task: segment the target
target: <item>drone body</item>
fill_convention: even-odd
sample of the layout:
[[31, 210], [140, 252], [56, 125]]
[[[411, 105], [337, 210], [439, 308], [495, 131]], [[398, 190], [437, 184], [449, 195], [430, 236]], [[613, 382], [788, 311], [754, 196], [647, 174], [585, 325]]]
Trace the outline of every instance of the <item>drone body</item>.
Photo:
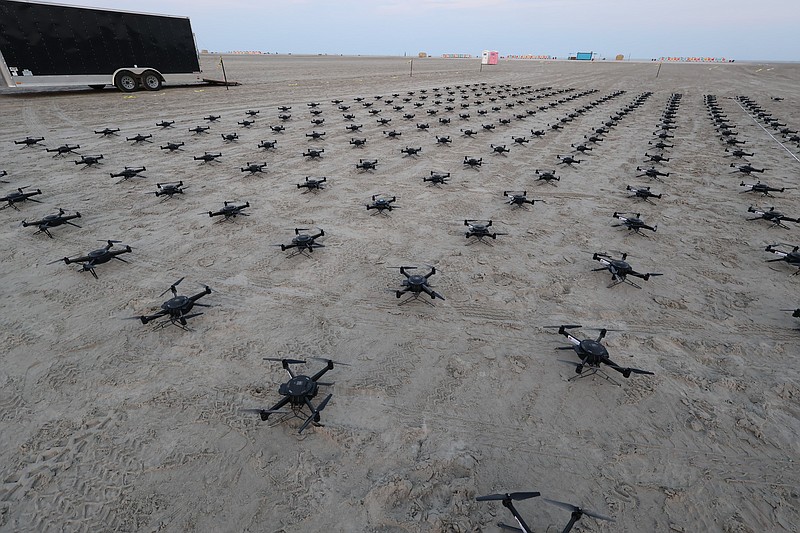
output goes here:
[[174, 142], [169, 142], [164, 146], [160, 146], [161, 151], [162, 150], [168, 150], [171, 152], [173, 152], [177, 150], [181, 150], [182, 152], [182, 148], [185, 144], [184, 142], [172, 143]]
[[636, 213], [635, 216], [629, 217], [623, 216], [628, 213], [622, 213], [614, 212], [613, 216], [622, 222], [619, 224], [615, 224], [612, 226], [617, 227], [623, 226], [635, 233], [642, 235], [641, 230], [646, 229], [656, 233], [657, 230], [657, 225], [651, 226], [647, 225], [644, 221], [640, 219], [640, 213]]
[[375, 214], [381, 214], [385, 215], [384, 211], [389, 211], [389, 212], [400, 207], [393, 205], [396, 200], [396, 196], [389, 197], [378, 195], [372, 195], [372, 204], [366, 204], [367, 211], [376, 210]]
[[241, 172], [249, 172], [251, 176], [256, 173], [263, 173], [265, 167], [266, 169], [267, 163], [265, 162], [260, 163], [254, 162], [247, 162], [245, 167], [240, 168]]
[[656, 273], [647, 273], [643, 274], [636, 272], [626, 260], [628, 255], [623, 252], [618, 260], [605, 253], [593, 253], [593, 260], [599, 261], [603, 265], [601, 268], [593, 269], [593, 271], [601, 271], [606, 270], [611, 273], [611, 281], [607, 288], [611, 288], [622, 283], [626, 283], [636, 288], [641, 289], [639, 285], [627, 279], [629, 275], [648, 281], [651, 276], [659, 276], [662, 274]]
[[756, 217], [747, 219], [751, 221], [763, 219], [773, 223], [771, 227], [778, 226], [785, 229], [790, 229], [782, 223], [785, 221], [800, 223], [800, 218], [794, 218], [784, 215], [781, 211], [777, 211], [774, 207], [771, 207], [767, 210], [760, 209], [750, 206], [748, 212], [756, 214]]
[[[403, 266], [399, 268], [400, 272], [405, 278], [401, 284], [401, 289], [395, 291], [396, 298], [400, 298], [405, 294], [411, 294], [410, 298], [403, 301], [397, 305], [402, 305], [412, 300], [416, 300], [423, 294], [429, 295], [432, 300], [438, 298], [444, 300], [443, 296], [432, 289], [428, 282], [429, 278], [436, 273], [435, 267], [430, 267], [430, 271], [425, 275], [410, 274], [406, 271], [416, 269], [416, 266]], [[421, 300], [429, 304], [433, 303]]]
[[193, 128], [189, 128], [188, 132], [189, 131], [195, 134], [206, 133], [210, 128], [210, 126], [197, 126]]
[[208, 211], [208, 217], [223, 216], [222, 222], [234, 219], [238, 216], [249, 216], [249, 214], [243, 212], [244, 209], [250, 207], [249, 201], [243, 204], [234, 202], [224, 201], [222, 209], [215, 212], [211, 211]]
[[[325, 385], [317, 382], [323, 375], [334, 368], [335, 364], [345, 364], [335, 362], [329, 359], [325, 360], [326, 366], [321, 370], [311, 376], [295, 373], [289, 365], [306, 363], [302, 360], [287, 359], [263, 358], [272, 361], [280, 361], [291, 379], [279, 386], [279, 394], [284, 397], [269, 409], [242, 409], [246, 412], [252, 412], [258, 414], [263, 422], [267, 420], [271, 414], [284, 414], [283, 408], [288, 405], [291, 407], [294, 417], [305, 419], [304, 423], [300, 426], [298, 433], [302, 433], [309, 425], [320, 426], [320, 413], [333, 397], [330, 393], [316, 408], [311, 401], [317, 396], [320, 386]], [[307, 418], [299, 414], [305, 406], [309, 408], [310, 414]]]
[[[80, 272], [90, 272], [95, 279], [98, 279], [95, 269], [96, 266], [110, 261], [113, 259], [127, 263], [127, 261], [118, 256], [126, 253], [130, 253], [132, 250], [130, 246], [126, 246], [123, 248], [112, 250], [113, 246], [121, 241], [108, 240], [106, 246], [100, 249], [91, 251], [84, 255], [72, 258], [66, 257], [63, 258], [64, 263], [68, 265], [74, 263], [82, 263]], [[60, 262], [60, 259], [53, 262]]]
[[[570, 334], [568, 330], [582, 327], [578, 325], [560, 325], [557, 332], [566, 337], [572, 346], [556, 348], [563, 350], [574, 350], [582, 362], [575, 364], [576, 376], [570, 377], [568, 382], [600, 372], [608, 380], [619, 385], [601, 370], [600, 365], [603, 364], [622, 374], [624, 378], [629, 378], [632, 373], [639, 374], [653, 375], [653, 372], [627, 367], [621, 367], [611, 360], [607, 348], [600, 342], [605, 336], [608, 330], [600, 328], [597, 340], [588, 339], [579, 339]], [[588, 370], [584, 373], [586, 366]]]
[[15, 204], [30, 200], [31, 202], [42, 203], [38, 200], [31, 197], [42, 194], [40, 188], [30, 192], [24, 192], [29, 187], [19, 187], [16, 192], [9, 193], [5, 196], [0, 198], [0, 202], [6, 202], [6, 205], [0, 206], [0, 209], [4, 209], [10, 207], [16, 210], [19, 210]]
[[498, 235], [508, 235], [505, 233], [493, 232], [489, 229], [493, 226], [493, 220], [466, 219], [463, 224], [468, 227], [465, 236], [468, 239], [472, 237], [477, 239], [466, 244], [469, 245], [478, 242], [491, 246], [490, 242], [484, 241], [484, 238], [488, 237], [495, 240]]
[[128, 141], [132, 141], [134, 145], [140, 143], [145, 142], [152, 143], [151, 138], [152, 138], [152, 134], [145, 135], [139, 134], [136, 135], [136, 136], [128, 138], [126, 137], [127, 142]]
[[294, 228], [295, 235], [292, 239], [291, 243], [286, 245], [282, 244], [277, 245], [284, 251], [291, 249], [295, 250], [290, 257], [300, 254], [313, 253], [314, 249], [322, 247], [326, 245], [316, 242], [316, 239], [325, 236], [324, 230], [319, 229], [318, 233], [314, 234], [300, 233], [308, 230], [305, 228]]
[[204, 164], [213, 162], [217, 162], [217, 159], [223, 155], [220, 153], [213, 154], [215, 153], [204, 152], [203, 156], [193, 156], [195, 161], [201, 161], [201, 164]]
[[116, 173], [110, 173], [111, 178], [118, 177], [122, 177], [123, 181], [134, 177], [147, 178], [140, 173], [146, 171], [146, 167], [126, 167], [120, 172]]
[[655, 194], [650, 191], [650, 187], [640, 187], [636, 188], [629, 185], [627, 185], [626, 190], [634, 193], [628, 196], [630, 198], [637, 198], [649, 203], [653, 203], [650, 198], [662, 199], [662, 194]]
[[205, 284], [204, 290], [192, 296], [178, 295], [176, 287], [186, 278], [181, 278], [160, 295], [162, 296], [168, 292], [172, 292], [172, 297], [168, 300], [161, 304], [160, 309], [154, 313], [149, 315], [143, 315], [133, 318], [138, 318], [144, 324], [162, 317], [166, 319], [156, 327], [162, 328], [170, 324], [175, 325], [183, 329], [187, 329], [187, 320], [203, 314], [202, 312], [190, 313], [195, 306], [208, 307], [207, 305], [196, 302], [201, 298], [212, 293], [211, 289]]
[[323, 153], [324, 153], [324, 149], [313, 149], [309, 148], [306, 152], [301, 155], [304, 157], [309, 157], [310, 159], [321, 158]]
[[182, 180], [178, 182], [168, 183], [156, 183], [157, 190], [152, 193], [157, 197], [165, 196], [164, 200], [172, 198], [175, 194], [184, 194], [184, 190], [185, 188]]
[[162, 121], [155, 124], [155, 125], [162, 128], [167, 128], [172, 127], [175, 121], [170, 121], [164, 120]]
[[305, 188], [307, 192], [311, 191], [315, 192], [324, 189], [324, 185], [327, 181], [327, 177], [323, 177], [317, 178], [306, 177], [304, 182], [296, 185], [298, 189]]
[[81, 155], [81, 159], [73, 162], [77, 165], [87, 165], [83, 168], [87, 168], [97, 164], [101, 164], [101, 160], [105, 157], [101, 154], [96, 155]]
[[536, 181], [543, 181], [557, 187], [556, 181], [560, 181], [560, 177], [556, 176], [555, 170], [549, 171], [540, 170], [536, 169], [535, 173], [538, 177]]
[[28, 222], [23, 220], [22, 223], [22, 227], [37, 226], [38, 230], [33, 235], [43, 233], [49, 237], [54, 238], [50, 232], [49, 229], [66, 224], [81, 228], [78, 225], [70, 221], [77, 218], [81, 218], [80, 212], [76, 212], [72, 215], [66, 215], [64, 209], [59, 209], [58, 214], [48, 215], [37, 221]]
[[506, 203], [512, 206], [515, 206], [519, 208], [526, 209], [525, 204], [534, 205], [538, 201], [542, 202], [544, 200], [528, 199], [527, 196], [527, 191], [504, 191], [503, 194], [507, 199]]
[[[797, 267], [799, 269], [792, 275], [796, 275], [800, 274], [800, 246], [795, 246], [783, 244], [770, 244], [764, 250], [778, 256], [776, 259], [767, 260], [767, 262], [785, 262], [791, 266]], [[791, 249], [789, 251], [779, 249], [782, 247]]]
[[367, 160], [359, 159], [359, 163], [355, 164], [356, 169], [364, 171], [369, 171], [373, 170], [377, 168], [378, 160]]
[[428, 182], [432, 185], [437, 187], [443, 184], [448, 184], [450, 177], [450, 173], [443, 173], [431, 171], [430, 176], [422, 178], [423, 182]]

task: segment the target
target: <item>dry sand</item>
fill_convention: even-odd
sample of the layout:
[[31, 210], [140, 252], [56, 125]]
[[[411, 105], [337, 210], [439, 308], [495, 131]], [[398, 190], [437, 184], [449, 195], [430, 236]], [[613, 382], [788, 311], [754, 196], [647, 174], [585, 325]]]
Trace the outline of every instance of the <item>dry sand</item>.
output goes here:
[[[0, 334], [0, 528], [4, 531], [157, 531], [373, 532], [498, 531], [495, 522], [512, 518], [499, 504], [476, 503], [476, 494], [529, 489], [614, 516], [614, 525], [583, 518], [574, 531], [744, 532], [799, 531], [798, 321], [779, 309], [800, 306], [795, 270], [784, 263], [766, 263], [765, 244], [778, 241], [800, 244], [800, 228], [781, 229], [746, 220], [751, 203], [800, 215], [800, 191], [789, 190], [773, 200], [743, 194], [705, 110], [703, 94], [714, 94], [753, 152], [753, 165], [772, 169], [758, 177], [775, 186], [798, 186], [799, 165], [756, 125], [730, 97], [749, 95], [791, 126], [800, 127], [800, 67], [786, 64], [664, 65], [657, 79], [653, 63], [505, 62], [479, 72], [477, 61], [415, 59], [412, 79], [405, 58], [225, 57], [228, 74], [244, 86], [171, 88], [157, 93], [82, 90], [20, 94], [3, 91], [0, 168], [9, 171], [2, 192], [27, 185], [42, 189], [41, 202], [0, 211]], [[599, 90], [594, 94], [468, 139], [458, 131], [533, 108], [536, 102], [473, 117], [444, 125], [425, 115], [433, 96], [410, 122], [381, 102], [376, 104], [393, 122], [382, 128], [352, 98], [481, 83]], [[329, 372], [334, 397], [321, 416], [326, 425], [297, 435], [298, 419], [269, 424], [239, 409], [272, 406], [286, 373], [262, 357], [308, 357], [316, 354], [351, 363]], [[611, 328], [606, 344], [616, 361], [656, 372], [612, 384], [596, 376], [569, 383], [575, 353], [553, 351], [564, 339], [543, 326], [562, 323]], [[159, 308], [161, 292], [182, 275], [184, 294], [211, 285], [205, 314], [190, 321], [191, 332], [121, 320]], [[560, 154], [644, 90], [654, 95], [621, 122], [580, 166], [562, 169], [558, 187], [534, 182], [534, 168], [551, 169]], [[666, 183], [633, 178], [668, 96], [683, 93]], [[402, 278], [391, 266], [428, 263], [439, 269], [431, 281], [447, 300], [432, 307], [416, 301], [399, 308], [392, 292]], [[593, 272], [592, 251], [626, 250], [634, 267], [665, 274], [634, 287], [607, 288], [608, 274]], [[106, 238], [132, 245], [129, 262], [99, 265], [98, 280], [52, 260], [98, 248]], [[18, 149], [11, 141], [29, 135], [46, 137], [47, 147], [79, 142], [81, 154], [105, 154], [104, 166], [80, 171], [71, 157], [53, 158], [41, 148]], [[512, 146], [511, 135], [527, 135], [591, 100], [619, 89], [627, 92], [524, 147]], [[297, 226], [324, 228], [326, 249], [294, 258], [270, 245], [287, 241]], [[561, 531], [569, 513], [535, 499], [517, 505], [535, 531]], [[18, 224], [61, 208], [82, 212], [81, 228], [57, 227], [52, 240]], [[464, 218], [492, 218], [502, 235], [492, 246], [464, 246]], [[645, 239], [611, 226], [613, 211], [638, 211], [659, 230]], [[227, 200], [250, 201], [250, 217], [222, 224], [200, 215]], [[363, 206], [375, 192], [395, 194], [401, 209], [386, 217], [369, 215]], [[503, 204], [505, 189], [521, 189], [547, 202], [522, 211]], [[175, 180], [189, 184], [184, 198], [163, 202], [151, 195], [156, 183]], [[627, 185], [649, 185], [666, 196], [655, 205], [639, 204], [624, 195]], [[351, 136], [333, 98], [350, 103], [364, 132]], [[330, 177], [324, 192], [301, 195], [294, 183], [319, 174]], [[148, 178], [121, 182], [108, 176], [126, 165], [146, 165]], [[452, 172], [452, 183], [437, 190], [421, 182], [431, 170]], [[293, 106], [285, 134], [272, 134], [279, 105]], [[223, 115], [206, 136], [187, 132], [210, 113]], [[238, 169], [250, 160], [267, 162], [267, 174], [247, 176]], [[306, 103], [319, 100], [326, 124], [314, 128]], [[261, 109], [257, 124], [247, 130], [237, 125], [247, 109]], [[221, 162], [201, 166], [191, 156], [221, 150]], [[358, 158], [380, 160], [376, 172], [356, 172]], [[326, 148], [323, 159], [310, 161], [300, 155], [309, 146]], [[152, 132], [155, 143], [133, 146], [124, 138]], [[186, 141], [184, 152], [168, 153], [157, 146], [168, 141]], [[462, 167], [465, 154], [485, 159], [479, 171]], [[122, 127], [121, 136], [100, 138], [93, 129]], [[400, 157], [404, 146], [422, 146], [419, 158]], [[304, 135], [314, 129], [328, 132], [324, 140], [310, 143]], [[277, 138], [277, 151], [261, 152], [256, 143]], [[491, 155], [491, 144], [509, 144], [509, 155]], [[225, 145], [219, 133], [239, 132], [240, 141]], [[451, 134], [452, 146], [436, 146], [434, 135]], [[353, 136], [369, 138], [363, 150], [347, 144]], [[207, 72], [218, 77], [214, 57], [203, 57]], [[154, 127], [160, 119], [176, 119], [174, 130]], [[383, 136], [388, 128], [403, 132], [396, 141]], [[413, 127], [422, 120], [432, 123], [428, 133]], [[298, 368], [314, 373], [320, 362]]]

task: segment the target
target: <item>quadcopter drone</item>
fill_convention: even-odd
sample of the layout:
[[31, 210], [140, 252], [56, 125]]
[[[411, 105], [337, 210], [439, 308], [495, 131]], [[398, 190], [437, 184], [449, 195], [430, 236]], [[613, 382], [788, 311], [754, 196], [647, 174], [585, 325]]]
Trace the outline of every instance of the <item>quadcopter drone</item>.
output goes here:
[[512, 140], [516, 143], [522, 145], [530, 142], [531, 141], [524, 136], [520, 136], [518, 137], [512, 136]]
[[285, 127], [281, 125], [278, 125], [274, 126], [270, 126], [270, 129], [275, 133], [281, 133], [285, 131]]
[[[444, 300], [443, 296], [432, 289], [428, 283], [429, 278], [436, 273], [435, 267], [431, 266], [428, 274], [424, 275], [411, 275], [406, 270], [416, 270], [417, 266], [402, 266], [398, 267], [400, 272], [405, 278], [402, 282], [401, 289], [395, 291], [396, 298], [400, 298], [405, 294], [412, 294], [409, 298], [397, 304], [402, 306], [412, 300], [418, 299], [423, 293], [429, 296], [432, 300], [438, 298]], [[426, 300], [421, 300], [430, 305], [434, 305], [433, 303]]]
[[345, 129], [352, 132], [359, 131], [363, 126], [363, 124], [357, 124], [359, 125], [354, 124], [350, 124], [345, 127]]
[[506, 203], [509, 205], [518, 207], [523, 209], [527, 209], [524, 204], [534, 205], [536, 201], [543, 202], [545, 200], [527, 199], [527, 191], [504, 191], [503, 194], [507, 199]]
[[[317, 427], [323, 426], [320, 422], [320, 412], [327, 406], [333, 395], [329, 394], [315, 408], [311, 401], [319, 393], [319, 386], [327, 386], [332, 384], [317, 382], [320, 378], [337, 364], [342, 366], [347, 364], [327, 359], [315, 358], [326, 362], [326, 367], [311, 376], [294, 373], [289, 365], [298, 364], [306, 364], [304, 360], [289, 359], [263, 358], [269, 361], [279, 361], [290, 376], [290, 380], [280, 385], [278, 393], [284, 397], [269, 409], [242, 409], [243, 412], [250, 412], [258, 414], [262, 421], [266, 421], [273, 414], [291, 414], [282, 409], [288, 404], [291, 406], [291, 413], [295, 417], [305, 420], [298, 430], [300, 434], [312, 424]], [[308, 407], [311, 414], [307, 417], [299, 415], [304, 407]]]
[[220, 153], [213, 154], [215, 153], [204, 152], [203, 156], [193, 156], [195, 161], [200, 161], [204, 164], [213, 162], [217, 162], [217, 159], [223, 155]]
[[373, 170], [377, 168], [378, 161], [377, 159], [373, 160], [369, 160], [359, 159], [359, 163], [355, 164], [356, 169], [364, 171], [369, 171]]
[[476, 169], [481, 166], [482, 166], [482, 158], [477, 158], [469, 157], [465, 156], [464, 159], [463, 164], [468, 166], [474, 169]]
[[767, 169], [765, 168], [759, 169], [749, 164], [742, 165], [737, 167], [738, 166], [731, 162], [730, 166], [731, 168], [736, 167], [736, 169], [730, 173], [735, 173], [740, 172], [749, 175], [752, 173], [764, 173]]
[[430, 128], [429, 124], [425, 123], [417, 123], [416, 125], [417, 129], [424, 130], [426, 130]]
[[320, 139], [326, 135], [326, 132], [318, 132], [314, 130], [312, 130], [312, 132], [308, 134], [305, 134], [305, 136], [311, 139], [316, 140]]
[[628, 253], [622, 253], [619, 259], [613, 259], [610, 255], [603, 253], [593, 253], [593, 260], [599, 261], [604, 266], [591, 270], [598, 271], [608, 270], [611, 274], [611, 283], [607, 286], [610, 288], [622, 283], [626, 283], [641, 290], [641, 286], [627, 279], [628, 275], [636, 277], [648, 281], [650, 277], [663, 275], [659, 273], [648, 273], [642, 274], [634, 270], [626, 260]]
[[663, 155], [659, 154], [653, 154], [645, 153], [645, 157], [648, 158], [644, 161], [647, 162], [653, 162], [657, 163], [668, 162], [670, 161], [670, 158], [664, 157]]
[[140, 173], [146, 171], [146, 167], [129, 167], [125, 166], [122, 172], [116, 173], [110, 173], [111, 178], [118, 177], [122, 177], [124, 181], [134, 177], [146, 178], [146, 176], [140, 175]]
[[247, 119], [243, 120], [236, 123], [240, 125], [243, 127], [249, 127], [255, 124], [255, 120], [245, 120]]
[[213, 122], [217, 120], [222, 117], [219, 115], [208, 115], [210, 116], [203, 117], [203, 119], [209, 121], [209, 122]]
[[466, 219], [463, 224], [469, 228], [465, 233], [465, 237], [468, 239], [471, 237], [476, 237], [476, 240], [471, 241], [466, 245], [470, 245], [479, 242], [487, 245], [492, 246], [489, 242], [483, 240], [484, 238], [489, 237], [495, 240], [498, 235], [507, 235], [507, 233], [496, 232], [492, 233], [489, 228], [492, 227], [493, 221], [490, 220]]
[[[580, 363], [567, 362], [575, 365], [575, 371], [577, 375], [567, 379], [571, 381], [599, 373], [610, 382], [620, 385], [601, 369], [599, 365], [604, 364], [628, 378], [633, 374], [655, 375], [653, 372], [629, 367], [621, 367], [611, 360], [605, 346], [600, 342], [605, 336], [608, 330], [604, 328], [599, 330], [599, 335], [596, 340], [586, 339], [579, 339], [570, 334], [568, 330], [583, 327], [579, 325], [560, 325], [558, 329], [558, 333], [565, 336], [572, 346], [557, 347], [558, 350], [574, 350], [580, 359]], [[584, 372], [585, 366], [589, 369]]]
[[254, 162], [247, 162], [245, 167], [240, 168], [241, 172], [250, 172], [250, 176], [256, 173], [263, 173], [265, 167], [266, 169], [267, 163], [265, 162], [260, 163]]
[[576, 144], [571, 144], [572, 148], [579, 152], [584, 153], [588, 151], [593, 151], [593, 148], [590, 147], [585, 144], [581, 144], [575, 145]]
[[575, 164], [579, 164], [584, 160], [578, 160], [568, 155], [563, 157], [559, 155], [557, 155], [558, 160], [559, 158], [559, 163], [556, 164], [563, 164], [570, 165]]
[[300, 233], [303, 231], [308, 231], [308, 228], [294, 228], [295, 235], [292, 239], [291, 243], [286, 245], [282, 244], [274, 245], [280, 247], [282, 251], [286, 251], [288, 249], [296, 249], [289, 257], [293, 257], [296, 255], [308, 253], [313, 253], [315, 248], [323, 247], [326, 245], [316, 242], [316, 239], [325, 236], [324, 230], [318, 228], [319, 232], [315, 234]]
[[469, 137], [470, 137], [477, 134], [478, 132], [474, 130], [470, 129], [462, 129], [461, 132], [465, 135]]
[[731, 150], [727, 148], [725, 148], [725, 152], [729, 153], [731, 156], [739, 158], [747, 157], [751, 157], [755, 155], [754, 153], [747, 153], [746, 151], [737, 149]]
[[437, 134], [436, 138], [436, 142], [439, 144], [448, 144], [452, 142], [449, 136], [438, 136]]
[[164, 128], [172, 127], [175, 121], [170, 121], [164, 120], [162, 121], [155, 124], [155, 125], [159, 127]]
[[184, 190], [189, 186], [184, 187], [182, 180], [178, 182], [168, 183], [156, 183], [157, 191], [150, 192], [157, 197], [161, 196], [165, 196], [164, 200], [170, 199], [176, 194], [184, 194]]
[[73, 219], [81, 218], [81, 213], [76, 211], [74, 215], [66, 215], [64, 209], [60, 209], [57, 214], [48, 215], [39, 220], [30, 222], [23, 220], [21, 224], [24, 227], [33, 226], [37, 226], [39, 230], [34, 233], [34, 235], [42, 233], [53, 239], [52, 235], [48, 229], [67, 224], [80, 228], [77, 224], [69, 221]]
[[[533, 530], [526, 523], [514, 506], [512, 501], [517, 501], [524, 500], [540, 496], [540, 492], [512, 492], [514, 493], [494, 494], [476, 497], [476, 501], [501, 501], [502, 505], [508, 509], [514, 517], [519, 527], [511, 526], [501, 522], [497, 524], [501, 529], [523, 533], [533, 533]], [[547, 503], [569, 510], [571, 513], [571, 518], [561, 533], [569, 533], [572, 529], [575, 523], [581, 519], [583, 515], [589, 516], [595, 519], [614, 522], [614, 519], [580, 507], [569, 503], [543, 498]]]
[[268, 149], [276, 149], [277, 144], [277, 140], [270, 141], [264, 140], [263, 140], [258, 144], [257, 148]]
[[650, 198], [662, 199], [662, 194], [655, 194], [650, 191], [650, 187], [644, 187], [634, 188], [627, 184], [626, 189], [634, 194], [628, 196], [628, 198], [637, 198], [649, 203], [653, 204]]
[[750, 206], [748, 212], [756, 214], [756, 217], [747, 219], [747, 220], [751, 221], [763, 219], [773, 223], [771, 227], [777, 226], [786, 229], [790, 229], [782, 223], [785, 221], [800, 223], [800, 218], [794, 218], [786, 216], [781, 211], [776, 211], [774, 207], [770, 207], [767, 211]]
[[178, 150], [182, 151], [182, 147], [186, 144], [184, 142], [174, 143], [172, 142], [168, 142], [166, 146], [160, 146], [161, 151], [162, 150], [168, 150], [171, 152]]
[[740, 186], [749, 188], [739, 193], [743, 193], [754, 192], [760, 193], [764, 196], [773, 197], [772, 192], [779, 192], [781, 193], [790, 188], [777, 188], [771, 187], [759, 181], [755, 184], [748, 184], [742, 181]]
[[419, 154], [422, 150], [422, 147], [415, 148], [411, 147], [407, 147], [400, 150], [401, 154], [403, 154], [409, 156], [415, 156]]
[[234, 132], [234, 133], [225, 134], [221, 134], [221, 138], [222, 138], [224, 142], [233, 142], [238, 140], [238, 134]]
[[16, 145], [24, 145], [24, 147], [28, 147], [33, 146], [45, 140], [44, 137], [33, 138], [31, 137], [26, 137], [25, 139], [19, 140], [15, 140], [14, 143]]
[[223, 222], [234, 219], [238, 216], [249, 216], [249, 214], [243, 212], [244, 209], [250, 207], [249, 201], [243, 204], [234, 202], [224, 201], [221, 209], [215, 212], [209, 210], [207, 213], [209, 217], [221, 216], [225, 217], [222, 220]]
[[374, 209], [377, 211], [372, 215], [379, 214], [385, 215], [384, 211], [388, 210], [389, 212], [400, 207], [392, 204], [397, 200], [395, 196], [390, 197], [381, 195], [372, 195], [372, 204], [366, 204], [367, 211]]
[[171, 324], [187, 330], [187, 320], [203, 314], [202, 312], [189, 313], [195, 306], [202, 307], [211, 307], [206, 304], [197, 303], [198, 300], [212, 292], [209, 286], [204, 285], [204, 290], [192, 296], [178, 295], [176, 287], [186, 278], [182, 277], [174, 283], [166, 290], [158, 296], [162, 296], [168, 292], [172, 292], [172, 297], [168, 300], [161, 304], [160, 310], [150, 315], [141, 315], [133, 318], [138, 318], [144, 324], [163, 317], [167, 318], [155, 327], [162, 328]]
[[189, 128], [188, 132], [189, 131], [195, 134], [206, 133], [209, 129], [210, 131], [210, 126], [197, 126], [194, 128]]
[[145, 142], [152, 143], [151, 138], [152, 138], [152, 134], [145, 135], [139, 134], [136, 135], [136, 136], [128, 138], [126, 136], [126, 141], [132, 141], [134, 145], [140, 143]]
[[[771, 253], [779, 257], [776, 259], [767, 260], [767, 262], [777, 262], [784, 261], [789, 265], [797, 267], [799, 269], [792, 275], [796, 275], [800, 274], [800, 246], [795, 246], [782, 243], [768, 245], [764, 250]], [[778, 247], [790, 248], [792, 249], [789, 251], [782, 250]]]
[[395, 130], [390, 130], [392, 131], [383, 131], [383, 132], [388, 138], [392, 138], [393, 139], [398, 137], [402, 135], [402, 132], [399, 132]]
[[71, 146], [68, 144], [66, 144], [53, 149], [46, 149], [46, 153], [47, 152], [56, 154], [52, 157], [57, 157], [65, 155], [69, 153], [77, 153], [73, 151], [81, 147], [78, 145]]
[[324, 153], [324, 149], [314, 149], [308, 148], [306, 152], [301, 154], [304, 157], [308, 157], [312, 159], [317, 158], [321, 158], [323, 153]]
[[324, 189], [324, 185], [327, 181], [327, 177], [316, 178], [306, 177], [304, 183], [297, 184], [297, 188], [299, 189], [303, 188], [308, 189], [304, 192], [323, 190]]
[[105, 157], [101, 154], [96, 155], [81, 155], [81, 159], [73, 162], [77, 165], [82, 165], [80, 164], [86, 165], [84, 169], [97, 164], [102, 164], [100, 161]]
[[110, 135], [117, 135], [115, 134], [121, 130], [118, 128], [111, 129], [107, 127], [99, 131], [95, 130], [94, 129], [94, 133], [100, 135], [104, 137]]
[[260, 110], [248, 110], [244, 113], [247, 115], [253, 117], [257, 116], [260, 112]]
[[31, 197], [42, 194], [40, 188], [30, 192], [26, 192], [23, 190], [29, 188], [29, 186], [17, 188], [17, 192], [13, 192], [5, 196], [0, 198], [0, 202], [7, 202], [6, 205], [0, 206], [0, 209], [4, 209], [10, 207], [16, 210], [19, 210], [15, 204], [29, 200], [38, 203], [42, 202]]
[[285, 122], [290, 120], [292, 116], [291, 114], [279, 114], [278, 117], [282, 122]]
[[450, 177], [450, 173], [443, 173], [431, 171], [430, 176], [422, 178], [423, 182], [428, 182], [437, 187], [443, 184], [448, 184]]
[[98, 279], [95, 269], [96, 266], [110, 261], [114, 259], [127, 263], [127, 261], [118, 256], [122, 254], [132, 252], [130, 245], [116, 250], [112, 250], [113, 246], [122, 241], [108, 240], [106, 247], [91, 251], [84, 255], [72, 258], [66, 257], [47, 264], [51, 264], [62, 261], [68, 265], [74, 263], [82, 263], [80, 272], [90, 272], [95, 279]]
[[551, 171], [541, 171], [537, 169], [534, 173], [539, 176], [536, 181], [544, 181], [556, 187], [555, 181], [560, 181], [560, 177], [556, 176], [555, 170]]
[[350, 144], [357, 148], [363, 147], [367, 142], [367, 138], [351, 138], [350, 142], [348, 143]]
[[636, 170], [643, 173], [636, 175], [636, 177], [642, 177], [646, 176], [661, 181], [659, 177], [667, 177], [671, 174], [668, 172], [664, 173], [653, 167], [646, 169], [641, 168], [637, 166]]
[[502, 155], [505, 153], [511, 152], [509, 148], [508, 150], [505, 145], [495, 145], [491, 144], [490, 147], [492, 149], [493, 153], [496, 153]]
[[613, 216], [622, 222], [619, 224], [614, 224], [613, 227], [618, 227], [623, 226], [635, 233], [642, 235], [641, 230], [646, 229], [656, 233], [658, 225], [650, 226], [644, 223], [640, 218], [640, 213], [636, 213], [633, 217], [622, 216], [628, 214], [623, 212], [614, 212]]

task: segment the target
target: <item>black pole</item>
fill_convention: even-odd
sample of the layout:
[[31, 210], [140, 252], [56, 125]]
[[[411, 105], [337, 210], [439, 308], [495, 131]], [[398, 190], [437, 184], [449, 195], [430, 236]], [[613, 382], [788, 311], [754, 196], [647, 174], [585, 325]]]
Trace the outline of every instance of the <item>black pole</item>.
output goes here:
[[660, 70], [661, 67], [663, 63], [660, 62], [657, 70], [656, 78], [658, 77]]
[[410, 65], [410, 77], [413, 77], [413, 59], [412, 59], [409, 61]]
[[220, 56], [220, 64], [222, 68], [224, 81], [225, 82], [226, 90], [229, 90], [229, 88], [227, 80], [226, 73], [222, 56]]

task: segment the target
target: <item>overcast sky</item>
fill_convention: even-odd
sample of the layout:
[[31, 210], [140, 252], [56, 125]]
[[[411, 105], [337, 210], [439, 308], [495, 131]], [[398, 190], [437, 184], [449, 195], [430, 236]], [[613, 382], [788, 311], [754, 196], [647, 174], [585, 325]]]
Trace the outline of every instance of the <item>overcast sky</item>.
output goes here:
[[800, 61], [800, 0], [370, 0], [78, 0], [74, 2], [54, 1], [60, 3], [189, 16], [200, 48], [214, 51], [255, 50], [284, 53], [387, 55], [461, 53], [479, 54], [484, 49], [498, 50], [502, 54], [544, 54], [562, 56], [579, 51], [593, 51], [610, 58], [620, 53], [633, 58], [655, 58], [663, 56], [707, 56], [746, 60], [770, 60]]

